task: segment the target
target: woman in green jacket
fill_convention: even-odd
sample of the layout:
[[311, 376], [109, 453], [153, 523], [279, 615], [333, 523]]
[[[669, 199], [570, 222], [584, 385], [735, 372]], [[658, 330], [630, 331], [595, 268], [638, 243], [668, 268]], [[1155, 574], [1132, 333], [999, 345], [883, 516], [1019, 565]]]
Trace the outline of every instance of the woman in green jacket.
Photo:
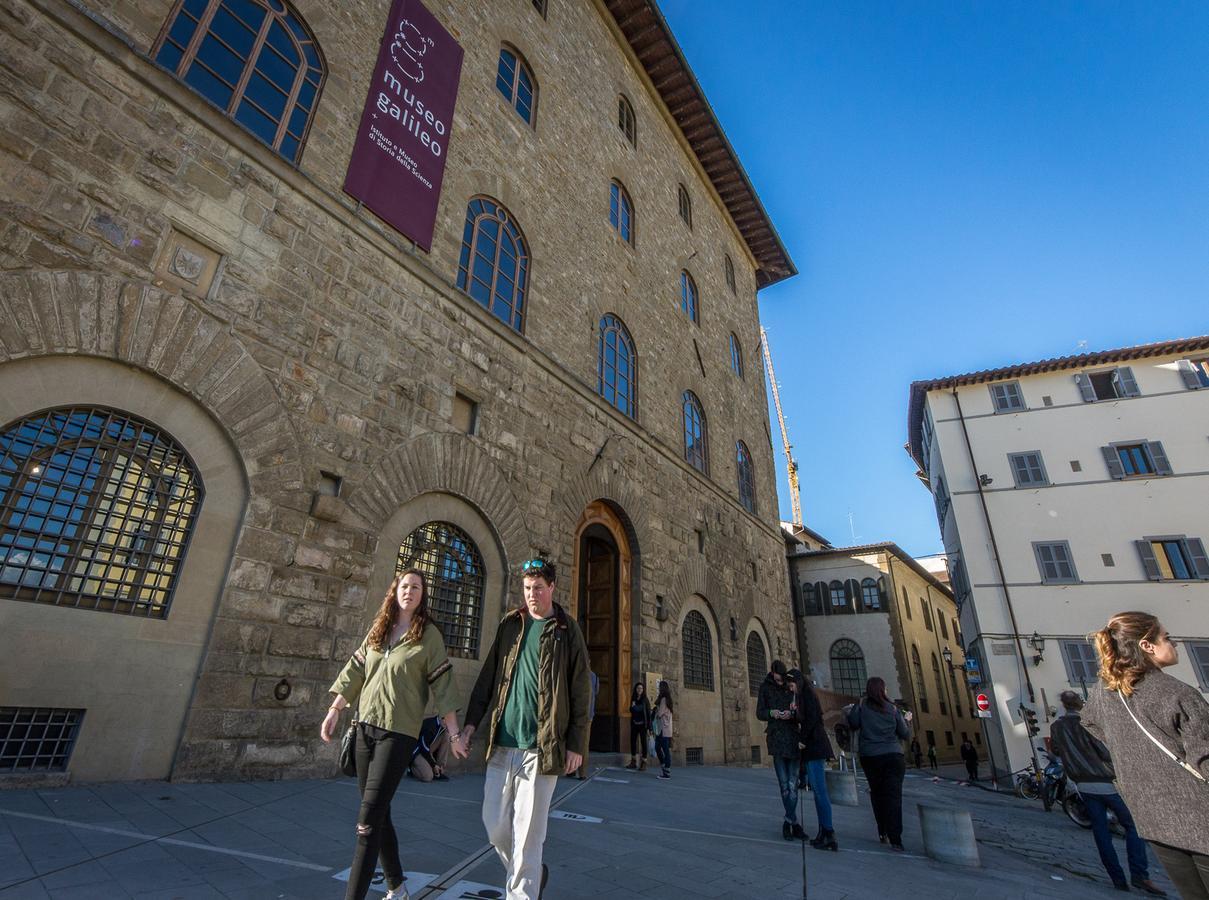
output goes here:
[[358, 783], [362, 799], [356, 828], [357, 845], [349, 877], [346, 900], [364, 900], [379, 862], [389, 887], [388, 900], [408, 900], [396, 834], [390, 817], [390, 802], [410, 762], [428, 702], [431, 694], [450, 734], [455, 754], [459, 755], [457, 710], [451, 667], [440, 632], [432, 621], [427, 604], [427, 583], [422, 572], [410, 568], [395, 577], [366, 638], [329, 690], [336, 695], [321, 726], [321, 737], [326, 743], [334, 737], [340, 712], [349, 705], [358, 704], [358, 723], [355, 734], [355, 753]]

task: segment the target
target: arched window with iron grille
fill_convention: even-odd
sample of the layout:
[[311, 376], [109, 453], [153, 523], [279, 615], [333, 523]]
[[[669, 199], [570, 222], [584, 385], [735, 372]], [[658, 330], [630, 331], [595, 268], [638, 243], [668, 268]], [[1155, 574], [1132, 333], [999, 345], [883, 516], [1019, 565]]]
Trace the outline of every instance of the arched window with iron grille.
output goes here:
[[712, 660], [712, 640], [708, 626], [703, 615], [698, 610], [690, 610], [685, 617], [682, 627], [682, 650], [685, 687], [710, 691], [714, 691], [714, 682]]
[[481, 196], [471, 200], [467, 208], [457, 280], [457, 286], [518, 332], [524, 333], [525, 305], [529, 272], [529, 250], [520, 227], [504, 207], [489, 197]]
[[746, 643], [746, 651], [749, 688], [752, 697], [758, 696], [760, 688], [769, 670], [765, 644], [757, 632], [751, 631], [748, 635]]
[[434, 521], [423, 525], [408, 535], [400, 547], [396, 562], [396, 574], [414, 567], [424, 573], [428, 586], [428, 606], [443, 636], [447, 651], [452, 656], [474, 659], [479, 657], [485, 575], [482, 555], [474, 541], [461, 529], [451, 523]]
[[854, 641], [844, 638], [834, 642], [830, 651], [830, 662], [833, 691], [854, 696], [864, 695], [867, 678], [865, 660], [861, 647]]

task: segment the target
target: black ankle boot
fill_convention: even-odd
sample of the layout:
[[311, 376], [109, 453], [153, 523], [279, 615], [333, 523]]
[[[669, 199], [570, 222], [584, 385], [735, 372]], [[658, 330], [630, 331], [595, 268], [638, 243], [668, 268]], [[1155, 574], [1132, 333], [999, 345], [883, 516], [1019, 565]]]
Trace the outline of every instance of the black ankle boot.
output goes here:
[[785, 840], [792, 840], [793, 836], [792, 827], [791, 823], [787, 822], [783, 822], [782, 835]]
[[838, 851], [838, 843], [836, 839], [834, 830], [826, 830], [821, 833], [817, 843], [812, 840], [812, 845], [817, 849], [823, 850]]
[[807, 837], [804, 831], [799, 824], [795, 822], [792, 825], [792, 836], [796, 839], [805, 841]]
[[814, 847], [818, 847], [824, 835], [824, 831], [821, 826], [820, 827], [815, 837], [810, 840], [810, 844]]

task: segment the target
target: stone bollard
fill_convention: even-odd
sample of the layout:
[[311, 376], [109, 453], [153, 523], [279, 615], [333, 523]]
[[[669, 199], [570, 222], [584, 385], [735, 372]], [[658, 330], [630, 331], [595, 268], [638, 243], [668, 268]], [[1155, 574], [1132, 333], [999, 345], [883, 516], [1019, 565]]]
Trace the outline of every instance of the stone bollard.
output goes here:
[[832, 804], [855, 807], [860, 805], [857, 789], [856, 774], [854, 770], [845, 771], [825, 770], [825, 777], [828, 795]]
[[920, 803], [918, 807], [924, 849], [927, 856], [940, 862], [971, 867], [980, 867], [981, 863], [971, 818], [969, 811]]

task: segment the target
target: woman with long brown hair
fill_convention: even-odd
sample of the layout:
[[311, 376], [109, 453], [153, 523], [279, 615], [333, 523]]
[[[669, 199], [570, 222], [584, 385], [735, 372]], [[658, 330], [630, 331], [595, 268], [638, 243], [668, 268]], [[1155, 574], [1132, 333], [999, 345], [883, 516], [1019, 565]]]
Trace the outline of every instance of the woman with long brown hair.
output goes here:
[[902, 787], [906, 769], [902, 744], [911, 734], [906, 718], [888, 696], [884, 680], [879, 677], [868, 678], [864, 699], [848, 709], [847, 720], [850, 728], [859, 733], [858, 754], [869, 786], [870, 796], [880, 840], [889, 843], [892, 849], [902, 852]]
[[362, 799], [356, 828], [357, 846], [349, 876], [346, 900], [364, 900], [379, 862], [387, 882], [389, 900], [407, 900], [408, 896], [389, 804], [412, 758], [430, 694], [443, 716], [456, 755], [462, 755], [452, 674], [443, 639], [429, 612], [427, 582], [422, 572], [410, 568], [395, 576], [367, 636], [329, 690], [336, 695], [320, 728], [325, 743], [333, 739], [341, 710], [354, 703], [359, 707], [355, 736], [355, 754], [358, 784]]
[[1209, 704], [1197, 689], [1161, 671], [1178, 662], [1178, 649], [1156, 616], [1137, 611], [1114, 614], [1105, 627], [1092, 635], [1100, 661], [1101, 687], [1092, 693], [1083, 709], [1081, 724], [1105, 745], [1111, 755], [1119, 792], [1131, 811], [1139, 834], [1149, 841], [1184, 900], [1209, 900], [1209, 763]]

